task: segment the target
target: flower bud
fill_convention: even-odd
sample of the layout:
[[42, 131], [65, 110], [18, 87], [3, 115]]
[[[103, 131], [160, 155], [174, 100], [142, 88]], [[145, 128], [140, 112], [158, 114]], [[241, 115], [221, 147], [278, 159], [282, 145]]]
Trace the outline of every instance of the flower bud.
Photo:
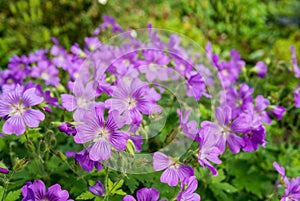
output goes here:
[[13, 168], [15, 171], [18, 171], [22, 169], [26, 166], [29, 161], [29, 159], [21, 158], [23, 159], [17, 159], [17, 160]]
[[35, 147], [31, 141], [27, 141], [26, 144], [27, 149], [31, 152], [34, 152], [35, 151]]

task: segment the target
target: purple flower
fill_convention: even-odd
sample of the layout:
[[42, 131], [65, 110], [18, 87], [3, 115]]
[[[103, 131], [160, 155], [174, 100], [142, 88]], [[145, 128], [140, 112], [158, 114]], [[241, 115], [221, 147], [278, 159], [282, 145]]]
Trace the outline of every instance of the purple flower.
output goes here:
[[9, 172], [10, 171], [6, 168], [1, 168], [0, 166], [0, 173], [8, 174]]
[[18, 80], [22, 80], [28, 76], [29, 76], [30, 72], [29, 60], [26, 56], [22, 55], [24, 56], [19, 57], [15, 55], [9, 61], [8, 67], [12, 73], [14, 79]]
[[41, 111], [30, 108], [43, 102], [43, 98], [37, 96], [35, 88], [30, 88], [24, 91], [22, 86], [17, 86], [15, 89], [2, 95], [0, 101], [0, 117], [4, 117], [8, 115], [8, 118], [4, 124], [2, 129], [4, 133], [9, 134], [15, 133], [16, 135], [20, 135], [24, 133], [26, 129], [26, 125], [32, 128], [38, 127], [40, 121], [42, 121], [45, 119], [45, 115]]
[[91, 107], [95, 107], [95, 102], [93, 101], [96, 95], [96, 92], [91, 81], [85, 86], [83, 82], [79, 80], [79, 81], [75, 83], [73, 90], [74, 95], [64, 94], [61, 95], [63, 108], [64, 107], [67, 111], [75, 111], [73, 115], [74, 120], [77, 121], [81, 121], [83, 114], [88, 110], [93, 108]]
[[75, 126], [77, 133], [74, 137], [75, 142], [80, 144], [90, 142], [92, 142], [88, 149], [89, 151], [89, 156], [91, 160], [96, 161], [100, 161], [109, 159], [111, 155], [111, 148], [113, 147], [119, 150], [125, 150], [127, 141], [129, 139], [129, 135], [127, 132], [119, 131], [119, 130], [125, 123], [124, 119], [120, 117], [118, 111], [113, 111], [108, 114], [106, 121], [104, 119], [104, 111], [96, 107], [95, 110], [91, 112], [86, 112], [83, 119], [83, 123]]
[[76, 135], [77, 132], [73, 124], [69, 123], [64, 123], [59, 126], [58, 127], [58, 128], [60, 131], [65, 133], [70, 136], [70, 135], [74, 135], [72, 136]]
[[259, 63], [258, 61], [253, 69], [253, 73], [254, 71], [260, 78], [264, 78], [266, 76], [267, 72], [267, 67], [265, 63], [261, 61], [259, 61]]
[[[194, 193], [198, 186], [198, 182], [195, 176], [191, 176], [193, 177], [188, 178], [183, 182], [181, 186], [181, 190], [178, 196], [177, 195], [177, 200], [182, 201], [199, 201], [201, 200], [200, 196], [196, 193]], [[187, 185], [186, 189], [185, 187], [184, 189], [186, 183]]]
[[154, 188], [143, 188], [139, 190], [136, 193], [137, 200], [132, 196], [131, 195], [127, 195], [121, 200], [123, 201], [158, 201], [160, 193]]
[[[281, 175], [281, 179], [283, 180], [285, 188], [285, 192], [281, 199], [281, 201], [295, 201], [300, 200], [300, 177], [294, 178], [293, 177], [290, 181], [286, 176], [285, 173], [285, 169], [279, 164], [276, 161], [275, 163], [274, 161], [273, 166], [280, 175]], [[281, 187], [282, 187], [282, 185], [278, 186]]]
[[295, 106], [296, 108], [300, 108], [300, 84], [299, 82], [298, 86], [294, 91], [294, 98]]
[[46, 85], [51, 85], [55, 87], [59, 85], [58, 71], [54, 65], [49, 61], [45, 60], [44, 60], [38, 62], [36, 67], [32, 68], [31, 75], [34, 78], [40, 78], [44, 81]]
[[290, 181], [286, 179], [285, 181], [286, 187], [285, 192], [282, 198], [281, 197], [281, 201], [296, 201], [300, 200], [300, 177], [296, 177], [298, 178], [292, 178], [291, 181]]
[[103, 170], [102, 169], [102, 165], [100, 161], [94, 161], [90, 159], [89, 152], [89, 151], [85, 149], [81, 151], [77, 153], [76, 153], [74, 157], [79, 164], [84, 170], [88, 172], [92, 171], [94, 167], [99, 171]]
[[296, 47], [292, 46], [290, 48], [292, 54], [292, 58], [293, 66], [295, 74], [295, 77], [298, 78], [300, 77], [300, 70], [298, 66], [297, 61], [295, 48]]
[[47, 192], [46, 189], [44, 182], [40, 180], [36, 180], [32, 182], [27, 182], [22, 188], [22, 193], [23, 197], [22, 201], [41, 201], [45, 200], [52, 201], [68, 201], [69, 195], [68, 191], [64, 190], [62, 190], [60, 185], [59, 184], [55, 184], [48, 188]]
[[181, 109], [177, 109], [177, 113], [180, 117], [180, 126], [182, 130], [183, 133], [187, 136], [192, 139], [195, 139], [198, 133], [198, 131], [197, 122], [194, 120], [188, 122], [188, 118], [191, 111], [189, 110], [185, 111], [184, 115], [183, 116], [180, 110]]
[[221, 164], [223, 162], [217, 157], [222, 153], [216, 145], [217, 140], [216, 135], [209, 133], [209, 127], [205, 127], [201, 129], [199, 135], [200, 138], [198, 139], [199, 143], [199, 147], [198, 160], [199, 164], [203, 167], [207, 167], [212, 173], [215, 177], [218, 173], [215, 167], [213, 167], [209, 161], [210, 161], [217, 164]]
[[232, 109], [232, 118], [234, 118], [238, 116], [245, 108], [245, 107], [248, 103], [253, 101], [252, 93], [254, 92], [254, 89], [249, 87], [247, 84], [242, 84], [237, 88], [239, 88], [238, 91], [236, 87], [233, 87], [229, 88], [227, 92], [223, 93], [221, 99], [222, 105], [227, 105], [231, 107]]
[[143, 52], [144, 60], [142, 60], [140, 61], [138, 69], [140, 70], [140, 72], [145, 74], [147, 80], [151, 82], [158, 78], [161, 80], [167, 80], [168, 76], [168, 70], [166, 67], [162, 67], [168, 64], [170, 59], [163, 53], [165, 52], [154, 50], [146, 50], [144, 51]]
[[270, 103], [270, 101], [262, 96], [263, 95], [258, 95], [255, 100], [255, 105], [256, 103], [255, 110], [261, 121], [267, 124], [271, 124], [272, 122], [272, 120], [269, 115], [265, 110], [268, 106]]
[[128, 118], [127, 123], [132, 123], [139, 124], [143, 118], [141, 114], [146, 114], [148, 115], [152, 113], [152, 108], [154, 107], [152, 99], [150, 93], [147, 83], [143, 82], [136, 78], [131, 81], [130, 85], [129, 85], [120, 80], [113, 93], [113, 98], [108, 100], [106, 103], [110, 109], [110, 111], [115, 110], [119, 111], [121, 115], [122, 115]]
[[283, 106], [273, 106], [273, 110], [271, 111], [274, 116], [279, 120], [281, 120], [283, 115], [284, 115], [284, 114], [286, 110]]
[[204, 94], [206, 97], [210, 97], [209, 96], [206, 92], [206, 86], [204, 81], [202, 77], [199, 73], [194, 73], [193, 75], [189, 76], [188, 81], [187, 79], [186, 90], [187, 96], [192, 97], [193, 97], [197, 100], [199, 100]]
[[281, 176], [285, 177], [285, 171], [284, 167], [283, 167], [279, 164], [276, 162], [275, 163], [274, 161], [273, 166], [276, 170]]
[[248, 128], [249, 128], [247, 124], [248, 122], [243, 118], [237, 118], [232, 121], [232, 123], [228, 123], [232, 118], [231, 108], [228, 106], [224, 106], [222, 107], [217, 107], [215, 111], [215, 115], [218, 122], [218, 124], [216, 124], [212, 122], [208, 122], [206, 121], [202, 122], [202, 132], [209, 132], [205, 135], [216, 135], [217, 144], [216, 144], [221, 152], [224, 152], [226, 147], [226, 141], [227, 143], [229, 148], [232, 152], [236, 154], [240, 151], [240, 148], [244, 146], [244, 139], [234, 133], [242, 133], [248, 130]]
[[96, 181], [95, 185], [89, 187], [89, 191], [93, 193], [95, 195], [99, 196], [103, 196], [105, 195], [104, 188], [103, 184], [99, 181]]
[[162, 174], [160, 178], [160, 182], [166, 183], [170, 186], [177, 186], [178, 184], [178, 180], [179, 178], [181, 182], [185, 179], [190, 177], [194, 175], [194, 170], [190, 167], [186, 165], [180, 164], [177, 160], [171, 159], [167, 156], [164, 154], [160, 152], [155, 152], [153, 158], [153, 166], [155, 171], [160, 171], [166, 169]]

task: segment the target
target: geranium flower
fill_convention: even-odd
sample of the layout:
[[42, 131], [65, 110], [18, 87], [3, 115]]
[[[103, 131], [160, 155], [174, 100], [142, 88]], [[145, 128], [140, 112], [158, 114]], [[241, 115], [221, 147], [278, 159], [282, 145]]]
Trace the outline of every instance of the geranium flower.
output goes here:
[[125, 150], [126, 146], [126, 143], [129, 138], [129, 133], [119, 130], [125, 123], [124, 119], [120, 118], [117, 111], [110, 112], [106, 120], [104, 120], [104, 111], [99, 108], [95, 108], [95, 110], [90, 112], [86, 112], [82, 120], [83, 124], [80, 124], [75, 126], [77, 133], [74, 137], [75, 142], [80, 144], [89, 142], [93, 143], [88, 147], [89, 152], [89, 156], [91, 160], [95, 161], [99, 161], [106, 160], [111, 157], [111, 152], [112, 146], [118, 150]]
[[60, 185], [59, 184], [55, 184], [49, 187], [47, 192], [44, 182], [40, 180], [36, 180], [32, 182], [26, 182], [26, 185], [22, 187], [22, 193], [23, 197], [22, 201], [42, 201], [46, 200], [51, 201], [72, 201], [69, 199], [69, 194], [67, 190], [62, 190]]
[[30, 88], [24, 91], [22, 87], [18, 85], [14, 90], [2, 94], [0, 101], [0, 117], [8, 117], [6, 121], [3, 126], [2, 131], [6, 134], [10, 134], [15, 133], [16, 135], [20, 135], [24, 133], [26, 129], [26, 125], [32, 128], [38, 127], [39, 123], [45, 119], [45, 115], [41, 111], [30, 108], [43, 102], [43, 98], [36, 94], [36, 88]]
[[[136, 195], [137, 199], [130, 195], [126, 195], [122, 200], [123, 201], [158, 201], [160, 194], [155, 188], [142, 188], [136, 192]], [[162, 201], [167, 201], [165, 200], [159, 200]]]
[[[193, 177], [187, 178], [185, 179], [181, 186], [181, 190], [178, 196], [177, 195], [177, 200], [180, 201], [200, 201], [201, 199], [199, 194], [193, 192], [198, 188], [198, 182], [195, 176], [191, 176]], [[184, 186], [187, 185], [186, 187]]]
[[160, 152], [156, 152], [153, 156], [153, 166], [155, 171], [160, 171], [166, 169], [162, 174], [160, 178], [160, 182], [166, 183], [170, 186], [177, 186], [178, 184], [178, 180], [179, 178], [181, 182], [185, 179], [190, 177], [194, 175], [194, 170], [190, 167], [186, 165], [182, 164], [175, 160], [171, 159], [166, 155]]

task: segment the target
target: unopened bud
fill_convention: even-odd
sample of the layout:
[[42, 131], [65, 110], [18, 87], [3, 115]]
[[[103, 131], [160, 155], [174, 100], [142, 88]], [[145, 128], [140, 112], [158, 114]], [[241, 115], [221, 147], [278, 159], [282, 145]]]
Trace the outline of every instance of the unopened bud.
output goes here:
[[41, 152], [45, 152], [46, 150], [46, 144], [44, 140], [41, 140], [40, 143], [39, 148]]
[[66, 161], [67, 159], [67, 158], [62, 152], [58, 151], [57, 153], [56, 151], [56, 154], [61, 160]]
[[18, 171], [22, 169], [26, 166], [29, 161], [29, 159], [21, 158], [23, 159], [17, 159], [17, 160], [14, 167], [12, 168], [16, 171]]
[[126, 151], [132, 155], [136, 154], [135, 153], [135, 149], [134, 146], [135, 148], [134, 144], [130, 138], [127, 142], [126, 149]]
[[35, 151], [35, 147], [31, 141], [27, 141], [26, 144], [27, 149], [31, 152], [34, 152]]

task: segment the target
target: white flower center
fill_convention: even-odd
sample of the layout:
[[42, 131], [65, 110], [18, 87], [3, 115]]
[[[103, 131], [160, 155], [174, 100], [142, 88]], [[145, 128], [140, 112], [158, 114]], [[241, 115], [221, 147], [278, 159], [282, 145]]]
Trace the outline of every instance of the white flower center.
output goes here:
[[133, 98], [131, 97], [129, 98], [128, 98], [127, 102], [127, 106], [128, 110], [134, 109], [136, 106], [137, 101]]

